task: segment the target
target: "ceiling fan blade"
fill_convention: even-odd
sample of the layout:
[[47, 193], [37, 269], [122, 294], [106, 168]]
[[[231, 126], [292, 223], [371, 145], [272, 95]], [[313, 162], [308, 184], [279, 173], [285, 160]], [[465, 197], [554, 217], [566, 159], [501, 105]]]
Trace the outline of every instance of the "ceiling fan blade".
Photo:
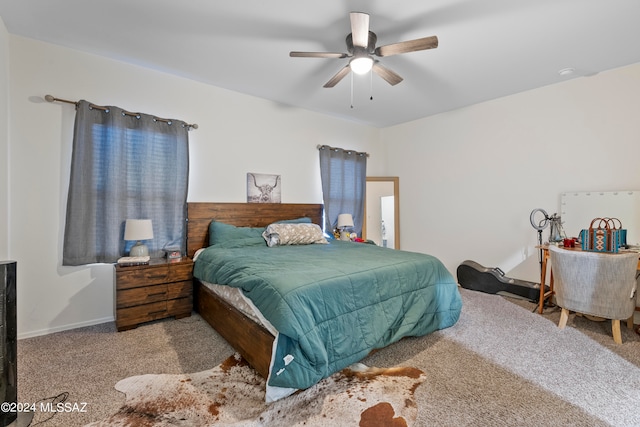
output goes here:
[[343, 79], [350, 71], [350, 67], [351, 66], [347, 65], [344, 67], [329, 80], [324, 86], [326, 88], [331, 88], [333, 87]]
[[383, 66], [377, 61], [375, 61], [372, 67], [373, 71], [382, 78], [386, 81], [393, 86], [401, 82], [404, 79], [396, 73], [389, 69]]
[[358, 47], [367, 48], [369, 39], [369, 15], [365, 13], [357, 12], [351, 12], [350, 15], [351, 26], [351, 30], [353, 45]]
[[289, 55], [292, 57], [298, 57], [321, 58], [343, 58], [349, 56], [345, 53], [333, 52], [307, 52], [291, 51]]
[[375, 54], [381, 57], [429, 49], [438, 48], [438, 39], [436, 35], [428, 37], [412, 40], [396, 43], [378, 47], [375, 50]]

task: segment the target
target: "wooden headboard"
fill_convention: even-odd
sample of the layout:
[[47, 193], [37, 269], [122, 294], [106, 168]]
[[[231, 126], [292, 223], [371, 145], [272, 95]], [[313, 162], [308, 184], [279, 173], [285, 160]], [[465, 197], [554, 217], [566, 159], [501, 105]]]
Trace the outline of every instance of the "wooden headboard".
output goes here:
[[198, 249], [208, 246], [208, 233], [209, 225], [212, 219], [236, 226], [253, 227], [264, 227], [278, 220], [291, 219], [302, 217], [310, 217], [312, 222], [322, 226], [323, 222], [323, 204], [255, 203], [226, 203], [204, 202], [192, 202], [187, 204], [188, 208], [187, 239], [187, 256], [192, 257]]

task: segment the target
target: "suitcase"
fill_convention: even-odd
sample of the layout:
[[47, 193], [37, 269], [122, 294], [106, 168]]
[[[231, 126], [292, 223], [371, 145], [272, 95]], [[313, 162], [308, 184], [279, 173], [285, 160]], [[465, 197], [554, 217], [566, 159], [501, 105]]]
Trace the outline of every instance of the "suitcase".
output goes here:
[[[501, 269], [497, 268], [487, 268], [473, 261], [467, 260], [458, 265], [457, 274], [458, 282], [463, 288], [493, 294], [504, 292], [516, 295], [524, 298], [532, 302], [538, 303], [540, 298], [540, 284], [533, 282], [506, 277]], [[545, 286], [545, 293], [549, 287]]]

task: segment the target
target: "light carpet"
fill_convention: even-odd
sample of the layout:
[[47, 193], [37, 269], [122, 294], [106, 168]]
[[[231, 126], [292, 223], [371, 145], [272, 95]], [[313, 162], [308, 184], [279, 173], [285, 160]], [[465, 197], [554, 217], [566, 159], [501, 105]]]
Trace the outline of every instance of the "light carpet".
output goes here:
[[[613, 342], [610, 322], [595, 322], [584, 320], [602, 331], [602, 336], [609, 347], [604, 347], [573, 325], [578, 321], [573, 313], [566, 329], [559, 329], [556, 322], [544, 322], [539, 314], [531, 312], [522, 313], [517, 305], [508, 303], [501, 297], [469, 291], [469, 300], [479, 302], [468, 304], [464, 307], [466, 314], [458, 328], [442, 331], [442, 335], [517, 375], [523, 380], [542, 387], [550, 393], [549, 399], [563, 401], [583, 410], [594, 418], [593, 423], [598, 419], [610, 425], [621, 426], [640, 426], [640, 369], [628, 360], [618, 356], [608, 348], [619, 346]], [[624, 327], [625, 345], [638, 351], [640, 347], [633, 331]], [[482, 328], [468, 325], [468, 321], [481, 322]], [[552, 402], [539, 402], [541, 409]]]
[[118, 382], [115, 387], [126, 395], [125, 403], [118, 412], [107, 419], [88, 425], [94, 427], [152, 426], [157, 427], [181, 426], [190, 427], [215, 425], [220, 426], [344, 426], [411, 426], [415, 421], [418, 409], [413, 394], [426, 377], [419, 369], [407, 367], [381, 369], [368, 367], [358, 364], [344, 370], [297, 394], [270, 404], [264, 403], [265, 381], [236, 354], [212, 370], [184, 375], [146, 375], [130, 377]]
[[[463, 304], [460, 320], [451, 328], [421, 337], [405, 339], [379, 351], [363, 360], [364, 365], [380, 367], [411, 366], [424, 372], [426, 378], [413, 394], [418, 407], [415, 426], [501, 426], [535, 427], [552, 425], [638, 427], [640, 422], [640, 336], [626, 327], [622, 327], [623, 345], [614, 344], [609, 322], [594, 322], [571, 315], [567, 327], [561, 331], [557, 326], [560, 310], [548, 307], [542, 315], [533, 312], [534, 304], [460, 288]], [[116, 332], [114, 323], [107, 323], [18, 341], [18, 396], [20, 402], [39, 402], [51, 396], [61, 396], [68, 403], [87, 403], [86, 412], [37, 412], [31, 427], [75, 427], [105, 419], [119, 410], [126, 397], [113, 386], [124, 378], [147, 374], [185, 374], [210, 370], [233, 354], [233, 349], [195, 313], [191, 318], [153, 322], [125, 332]]]

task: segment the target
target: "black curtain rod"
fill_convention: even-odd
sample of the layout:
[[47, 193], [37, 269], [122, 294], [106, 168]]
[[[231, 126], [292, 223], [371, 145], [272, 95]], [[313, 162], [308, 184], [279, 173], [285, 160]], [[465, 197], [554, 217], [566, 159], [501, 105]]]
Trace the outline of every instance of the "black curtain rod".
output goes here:
[[354, 150], [350, 150], [341, 148], [333, 147], [326, 145], [317, 145], [317, 149], [322, 150], [322, 149], [337, 150], [345, 151], [345, 152], [349, 153], [353, 152], [357, 155], [369, 157], [369, 153], [363, 152], [359, 152]]
[[[49, 102], [55, 102], [55, 101], [72, 104], [77, 107], [78, 102], [71, 101], [59, 98], [54, 97], [51, 95], [45, 95], [44, 99]], [[105, 111], [109, 110], [107, 107], [90, 104], [90, 107], [93, 108]], [[186, 124], [188, 130], [194, 129], [198, 129], [198, 124]], [[156, 120], [167, 123], [169, 123], [173, 120], [154, 117]], [[139, 115], [139, 113], [127, 112], [129, 111], [124, 111], [124, 114], [135, 116]]]

